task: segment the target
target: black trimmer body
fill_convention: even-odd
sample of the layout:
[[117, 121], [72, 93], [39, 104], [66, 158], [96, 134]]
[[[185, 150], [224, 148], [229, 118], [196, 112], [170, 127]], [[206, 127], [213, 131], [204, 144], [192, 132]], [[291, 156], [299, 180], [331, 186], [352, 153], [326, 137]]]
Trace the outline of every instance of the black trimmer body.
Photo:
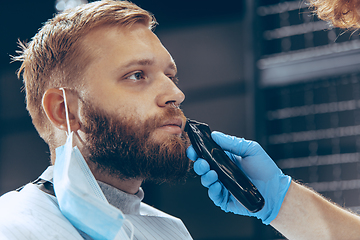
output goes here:
[[211, 137], [211, 130], [207, 124], [188, 119], [185, 128], [191, 142], [198, 156], [199, 157], [206, 160], [209, 164], [211, 169], [217, 172], [219, 180], [240, 203], [251, 212], [256, 212], [262, 209], [265, 203], [264, 198], [263, 197], [255, 186], [236, 164], [232, 161], [224, 151]]

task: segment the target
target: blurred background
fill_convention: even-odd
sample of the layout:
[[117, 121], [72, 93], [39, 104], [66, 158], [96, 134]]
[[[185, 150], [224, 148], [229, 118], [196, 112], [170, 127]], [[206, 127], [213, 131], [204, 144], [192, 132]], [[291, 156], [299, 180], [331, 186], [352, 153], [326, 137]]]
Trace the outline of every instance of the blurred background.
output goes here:
[[[136, 4], [155, 14], [159, 24], [155, 31], [176, 61], [179, 71], [180, 87], [187, 96], [182, 108], [188, 117], [208, 123], [212, 129], [260, 142], [285, 173], [313, 188], [342, 206], [348, 207], [357, 212], [360, 205], [360, 165], [359, 161], [360, 139], [360, 34], [332, 29], [329, 24], [319, 20], [310, 12], [305, 1], [265, 0], [180, 1], [156, 0], [133, 0]], [[15, 75], [19, 63], [10, 63], [10, 55], [16, 55], [17, 40], [30, 40], [44, 22], [73, 1], [37, 0], [18, 0], [14, 1], [2, 1], [0, 12], [0, 52], [0, 195], [35, 179], [49, 164], [49, 151], [46, 144], [39, 137], [32, 124], [25, 107], [22, 83]], [[161, 185], [145, 184], [145, 202], [182, 219], [194, 238], [199, 240], [232, 239], [248, 240], [271, 239], [283, 239], [269, 226], [264, 226], [259, 220], [223, 212], [208, 199], [206, 189], [201, 186], [199, 178], [194, 175], [184, 185]]]

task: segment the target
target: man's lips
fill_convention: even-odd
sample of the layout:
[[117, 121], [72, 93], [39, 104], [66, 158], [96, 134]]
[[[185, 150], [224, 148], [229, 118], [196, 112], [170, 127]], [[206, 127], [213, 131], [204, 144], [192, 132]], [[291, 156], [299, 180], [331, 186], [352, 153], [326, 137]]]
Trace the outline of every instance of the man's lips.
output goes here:
[[170, 119], [164, 122], [159, 128], [160, 129], [164, 130], [173, 134], [181, 134], [183, 130], [184, 126], [183, 121], [181, 118], [172, 118], [174, 119]]

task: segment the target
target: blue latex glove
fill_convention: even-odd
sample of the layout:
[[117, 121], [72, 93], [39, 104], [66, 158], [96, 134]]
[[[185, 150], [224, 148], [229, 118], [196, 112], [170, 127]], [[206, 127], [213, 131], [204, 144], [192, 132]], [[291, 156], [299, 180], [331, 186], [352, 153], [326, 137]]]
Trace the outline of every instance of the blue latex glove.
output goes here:
[[262, 148], [258, 143], [231, 136], [218, 132], [212, 132], [212, 137], [217, 144], [225, 150], [228, 155], [236, 164], [249, 178], [258, 189], [265, 199], [265, 204], [262, 210], [255, 213], [250, 212], [232, 196], [229, 192], [218, 180], [218, 176], [216, 172], [210, 169], [209, 164], [203, 159], [199, 158], [191, 145], [187, 150], [187, 157], [194, 161], [194, 171], [201, 176], [201, 182], [203, 186], [209, 188], [208, 193], [211, 200], [224, 211], [247, 216], [254, 216], [262, 220], [263, 224], [268, 224], [275, 219], [279, 211], [284, 198], [291, 183], [291, 177], [284, 175], [274, 162]]

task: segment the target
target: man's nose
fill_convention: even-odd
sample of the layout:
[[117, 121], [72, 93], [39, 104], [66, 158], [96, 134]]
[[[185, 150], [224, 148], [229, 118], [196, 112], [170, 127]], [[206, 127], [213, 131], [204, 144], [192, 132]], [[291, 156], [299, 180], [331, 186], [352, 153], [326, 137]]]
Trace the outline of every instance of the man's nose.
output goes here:
[[159, 89], [161, 89], [156, 99], [158, 106], [163, 107], [176, 105], [174, 106], [179, 107], [182, 102], [184, 101], [185, 97], [184, 93], [183, 93], [171, 79], [165, 75], [164, 75], [159, 83], [160, 84]]

